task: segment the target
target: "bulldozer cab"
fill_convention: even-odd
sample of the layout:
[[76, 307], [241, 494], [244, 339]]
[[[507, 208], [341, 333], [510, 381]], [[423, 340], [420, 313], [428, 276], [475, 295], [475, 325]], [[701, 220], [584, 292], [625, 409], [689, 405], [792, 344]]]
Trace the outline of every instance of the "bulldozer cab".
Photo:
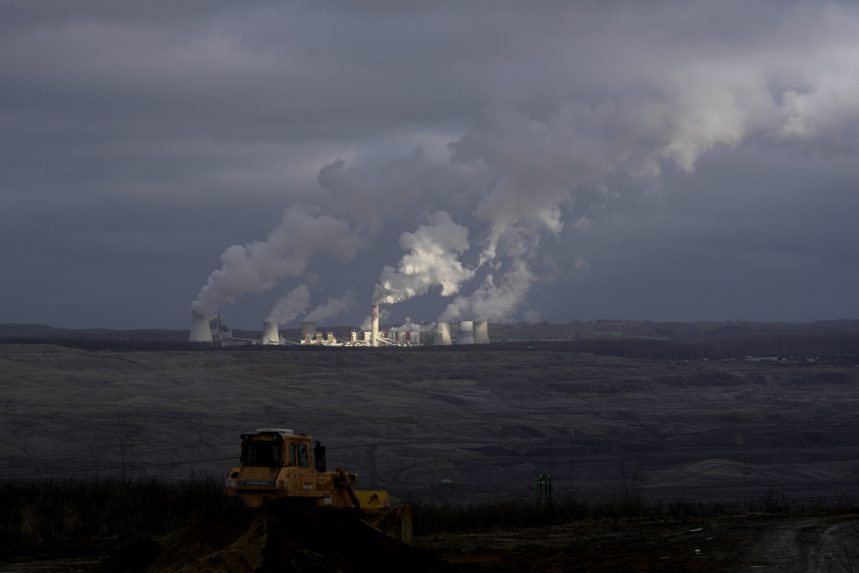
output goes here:
[[281, 498], [293, 499], [297, 503], [328, 503], [332, 498], [330, 483], [332, 479], [330, 472], [326, 472], [325, 447], [309, 436], [295, 433], [288, 429], [270, 428], [260, 428], [255, 433], [241, 434], [241, 445], [240, 466], [232, 468], [226, 480], [225, 487], [227, 495], [239, 495], [249, 506], [258, 506], [270, 499]]
[[242, 467], [280, 467], [311, 468], [316, 471], [321, 472], [326, 471], [326, 460], [325, 447], [308, 436], [292, 434], [291, 430], [269, 429], [260, 429], [254, 434], [242, 434], [241, 456], [240, 460]]

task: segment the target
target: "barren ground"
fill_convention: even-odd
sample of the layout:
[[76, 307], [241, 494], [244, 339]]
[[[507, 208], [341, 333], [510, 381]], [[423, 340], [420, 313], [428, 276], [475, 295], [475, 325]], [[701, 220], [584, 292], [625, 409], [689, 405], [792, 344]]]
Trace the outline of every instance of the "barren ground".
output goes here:
[[329, 446], [329, 462], [360, 472], [363, 485], [382, 485], [403, 496], [469, 500], [527, 496], [538, 474], [551, 472], [557, 496], [596, 496], [639, 492], [651, 499], [748, 499], [776, 490], [793, 498], [854, 494], [859, 463], [859, 368], [829, 366], [633, 360], [562, 352], [525, 351], [237, 352], [136, 352], [88, 351], [52, 346], [0, 345], [0, 461], [6, 478], [123, 476], [179, 479], [194, 474], [222, 475], [238, 454], [238, 434], [262, 426], [287, 427], [314, 435]]
[[149, 573], [185, 572], [263, 573], [278, 571], [316, 572], [408, 571], [480, 573], [663, 572], [851, 573], [859, 569], [859, 514], [790, 516], [750, 515], [684, 520], [659, 518], [579, 521], [556, 526], [427, 536], [417, 538], [413, 549], [347, 521], [334, 528], [308, 515], [256, 517], [231, 512], [182, 527], [157, 540], [147, 538], [119, 549], [108, 558], [101, 554], [62, 559], [26, 558], [0, 565], [0, 573], [105, 573], [115, 571]]
[[655, 519], [580, 522], [543, 528], [509, 530], [461, 535], [440, 535], [420, 540], [421, 545], [432, 550], [465, 572], [566, 572], [575, 571], [602, 572], [629, 571], [762, 572], [799, 573], [818, 572], [822, 573], [851, 572], [859, 569], [859, 522], [856, 515], [789, 517], [756, 516], [752, 515], [702, 520], [679, 521]]
[[[636, 360], [543, 350], [497, 351], [436, 350], [361, 352], [315, 351], [175, 351], [153, 352], [87, 351], [54, 346], [0, 345], [0, 462], [4, 479], [125, 477], [179, 480], [195, 475], [221, 476], [238, 456], [238, 434], [262, 426], [287, 427], [314, 435], [329, 446], [329, 462], [359, 472], [362, 486], [381, 486], [404, 498], [477, 502], [505, 498], [532, 500], [534, 479], [542, 472], [552, 473], [556, 499], [596, 500], [639, 493], [647, 500], [723, 500], [758, 505], [787, 498], [813, 507], [819, 500], [855, 497], [859, 449], [859, 369], [841, 366], [725, 362]], [[551, 528], [429, 537], [419, 542], [467, 570], [521, 570], [527, 563], [550, 565], [557, 570], [599, 570], [607, 556], [641, 557], [641, 570], [736, 570], [737, 564], [764, 570], [838, 570], [836, 550], [855, 528], [855, 517], [822, 517], [707, 520], [699, 524], [663, 522], [577, 523]]]

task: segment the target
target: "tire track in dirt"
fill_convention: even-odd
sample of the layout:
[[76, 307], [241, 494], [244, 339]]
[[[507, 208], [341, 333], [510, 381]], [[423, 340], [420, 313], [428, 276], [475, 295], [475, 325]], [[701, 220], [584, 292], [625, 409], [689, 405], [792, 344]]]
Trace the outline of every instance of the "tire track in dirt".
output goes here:
[[859, 547], [856, 542], [857, 516], [836, 516], [834, 517], [815, 517], [789, 521], [773, 527], [759, 536], [745, 556], [744, 561], [748, 571], [799, 573], [834, 573], [855, 571], [859, 561]]

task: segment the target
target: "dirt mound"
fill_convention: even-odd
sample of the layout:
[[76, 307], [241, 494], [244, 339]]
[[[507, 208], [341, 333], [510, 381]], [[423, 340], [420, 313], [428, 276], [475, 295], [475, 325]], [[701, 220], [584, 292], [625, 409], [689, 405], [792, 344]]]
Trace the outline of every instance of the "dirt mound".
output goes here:
[[378, 572], [408, 571], [418, 573], [438, 573], [454, 571], [453, 567], [428, 551], [411, 547], [387, 536], [363, 522], [358, 514], [340, 510], [301, 510], [279, 508], [247, 509], [243, 508], [214, 512], [172, 532], [160, 540], [156, 549], [149, 540], [138, 549], [139, 542], [113, 555], [94, 570], [100, 573], [135, 571], [143, 573], [263, 573], [288, 571], [321, 573], [336, 572], [348, 573], [368, 571]]

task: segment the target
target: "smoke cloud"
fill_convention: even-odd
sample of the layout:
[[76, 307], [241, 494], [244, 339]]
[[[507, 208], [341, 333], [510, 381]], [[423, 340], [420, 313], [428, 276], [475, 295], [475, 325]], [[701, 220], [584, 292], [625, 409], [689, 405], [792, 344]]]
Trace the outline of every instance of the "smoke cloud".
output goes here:
[[267, 292], [283, 278], [299, 276], [305, 271], [312, 256], [318, 253], [323, 253], [346, 259], [353, 257], [358, 249], [359, 241], [351, 231], [347, 222], [324, 215], [314, 216], [308, 208], [301, 206], [294, 206], [286, 210], [281, 223], [270, 233], [265, 241], [255, 241], [244, 246], [234, 245], [226, 249], [220, 257], [222, 266], [210, 274], [208, 281], [192, 304], [192, 309], [206, 316], [211, 316], [224, 305], [230, 303], [243, 294]]
[[458, 256], [469, 249], [468, 228], [455, 224], [448, 213], [439, 211], [429, 217], [427, 224], [419, 226], [413, 233], [407, 232], [401, 235], [399, 244], [406, 253], [395, 268], [388, 266], [384, 267], [373, 296], [373, 302], [380, 304], [395, 304], [425, 293], [434, 286], [441, 286], [441, 296], [449, 296], [457, 293], [462, 283], [470, 279], [475, 272], [467, 268], [458, 260]]
[[332, 318], [349, 310], [354, 306], [355, 302], [354, 290], [349, 289], [342, 297], [331, 297], [324, 303], [318, 306], [308, 313], [304, 320], [314, 322], [320, 322]]
[[285, 296], [277, 300], [269, 314], [266, 320], [282, 325], [286, 324], [293, 320], [298, 316], [306, 311], [310, 303], [310, 293], [308, 287], [302, 284], [291, 291]]
[[[326, 253], [348, 258], [354, 255], [359, 244], [349, 225], [368, 242], [396, 221], [411, 228], [416, 213], [434, 212], [425, 223], [399, 237], [404, 254], [395, 267], [385, 265], [371, 299], [376, 303], [392, 305], [440, 288], [441, 297], [455, 296], [439, 318], [497, 320], [514, 318], [527, 299], [528, 292], [552, 270], [528, 265], [539, 259], [546, 238], [561, 238], [568, 218], [578, 229], [596, 233], [601, 220], [589, 210], [609, 209], [620, 179], [633, 194], [669, 169], [691, 176], [701, 155], [716, 148], [749, 145], [774, 148], [834, 145], [842, 150], [856, 145], [855, 126], [859, 111], [859, 77], [855, 68], [857, 12], [838, 3], [816, 4], [793, 3], [785, 10], [776, 2], [757, 5], [768, 27], [742, 27], [746, 6], [731, 2], [723, 4], [694, 3], [696, 9], [677, 10], [660, 7], [642, 10], [637, 3], [619, 8], [584, 12], [597, 27], [577, 29], [590, 19], [537, 11], [536, 20], [522, 13], [487, 23], [506, 47], [507, 27], [524, 19], [553, 38], [544, 45], [535, 36], [534, 47], [549, 63], [546, 70], [531, 67], [512, 85], [490, 76], [492, 90], [472, 94], [480, 104], [464, 111], [469, 127], [452, 131], [442, 146], [450, 155], [432, 155], [419, 148], [406, 157], [350, 166], [338, 159], [318, 171], [319, 202], [331, 216], [315, 216], [298, 207], [288, 210], [283, 223], [263, 242], [228, 248], [221, 257], [223, 266], [212, 274], [192, 308], [208, 314], [242, 294], [268, 290], [280, 280], [304, 272], [312, 255]], [[721, 30], [738, 30], [732, 44], [707, 35], [717, 21]], [[467, 254], [478, 263], [471, 269], [460, 261]], [[596, 67], [583, 54], [603, 54]], [[473, 279], [478, 287], [464, 294], [463, 286]], [[581, 68], [583, 77], [563, 71]], [[686, 45], [687, 38], [700, 36], [702, 40]], [[452, 221], [469, 221], [471, 229]]]
[[477, 320], [503, 321], [513, 318], [513, 313], [525, 300], [530, 289], [536, 280], [535, 276], [524, 261], [514, 259], [507, 269], [501, 272], [498, 279], [493, 273], [487, 276], [481, 286], [468, 296], [458, 296], [449, 304], [438, 320], [447, 321], [453, 321], [462, 319]]
[[[363, 331], [369, 331], [372, 327], [372, 316], [367, 315], [361, 323], [360, 328]], [[381, 307], [379, 310], [379, 314], [380, 324], [387, 320], [391, 313], [387, 308]]]

